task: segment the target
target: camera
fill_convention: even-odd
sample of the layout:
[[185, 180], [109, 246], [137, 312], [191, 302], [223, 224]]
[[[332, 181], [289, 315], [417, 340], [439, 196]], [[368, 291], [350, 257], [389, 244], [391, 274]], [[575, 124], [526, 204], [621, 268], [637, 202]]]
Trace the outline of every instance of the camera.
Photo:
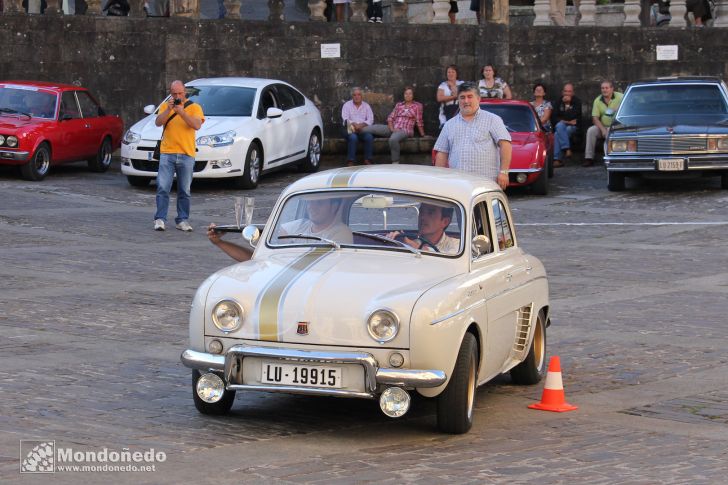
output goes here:
[[181, 99], [174, 99], [174, 100], [173, 104], [175, 105], [179, 105], [183, 102], [182, 101]]

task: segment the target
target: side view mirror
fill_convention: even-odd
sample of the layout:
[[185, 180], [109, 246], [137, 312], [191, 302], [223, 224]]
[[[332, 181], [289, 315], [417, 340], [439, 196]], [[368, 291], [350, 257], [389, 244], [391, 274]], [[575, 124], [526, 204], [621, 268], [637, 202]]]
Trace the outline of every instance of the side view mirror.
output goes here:
[[147, 114], [152, 114], [155, 110], [156, 109], [155, 105], [153, 105], [149, 104], [151, 105], [146, 105], [143, 109], [144, 113]]
[[266, 116], [268, 118], [278, 118], [282, 116], [283, 112], [281, 109], [273, 107], [267, 109]]
[[255, 248], [259, 239], [260, 235], [260, 231], [256, 226], [252, 225], [248, 225], [243, 229], [242, 234], [243, 239], [247, 241], [247, 242], [251, 247]]
[[490, 240], [487, 236], [483, 235], [476, 235], [472, 240], [472, 254], [474, 258], [476, 258], [484, 254], [487, 254], [490, 250], [491, 244]]

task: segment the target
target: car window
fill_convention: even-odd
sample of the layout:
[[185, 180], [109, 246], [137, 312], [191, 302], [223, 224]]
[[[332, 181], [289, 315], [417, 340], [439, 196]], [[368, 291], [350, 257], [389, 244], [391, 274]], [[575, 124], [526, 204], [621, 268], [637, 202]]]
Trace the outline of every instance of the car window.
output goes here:
[[98, 117], [100, 113], [100, 108], [98, 104], [93, 100], [87, 92], [83, 91], [77, 91], [76, 93], [81, 109], [81, 113], [84, 118], [89, 118]]
[[186, 86], [187, 97], [191, 101], [198, 104], [202, 107], [205, 117], [218, 116], [241, 117], [248, 117], [252, 115], [253, 105], [255, 97], [256, 89], [243, 87], [231, 86], [216, 86]]
[[494, 199], [492, 203], [494, 222], [497, 240], [499, 249], [502, 251], [514, 246], [514, 242], [511, 228], [511, 224], [508, 218], [508, 216], [502, 201], [498, 199]]
[[462, 208], [451, 201], [387, 192], [353, 191], [352, 190], [309, 193], [293, 196], [287, 199], [277, 217], [268, 241], [269, 246], [320, 246], [328, 243], [312, 238], [294, 238], [289, 236], [300, 234], [328, 239], [341, 245], [365, 247], [378, 250], [411, 251], [400, 244], [386, 238], [394, 238], [430, 254], [453, 256], [462, 253]]
[[488, 237], [490, 244], [486, 252], [478, 254], [473, 253], [474, 258], [478, 258], [493, 251], [492, 240], [490, 236], [490, 230], [487, 217], [487, 202], [484, 202], [477, 203], [473, 209], [473, 238], [479, 235]]
[[55, 114], [56, 102], [56, 95], [45, 91], [41, 91], [36, 88], [27, 86], [6, 86], [0, 87], [0, 108], [6, 110], [3, 114], [10, 115], [17, 113], [26, 114], [35, 118], [53, 119]]
[[688, 113], [692, 115], [699, 114], [728, 114], [728, 108], [718, 85], [681, 85], [666, 84], [660, 85], [639, 86], [631, 88], [622, 103], [619, 117], [627, 116], [679, 114]]
[[481, 109], [497, 115], [502, 119], [509, 131], [518, 132], [534, 132], [539, 131], [539, 126], [536, 118], [532, 110], [529, 106], [522, 105], [496, 104], [484, 103], [480, 105]]
[[297, 107], [295, 102], [292, 91], [286, 86], [281, 84], [276, 84], [276, 90], [277, 98], [280, 103], [280, 108], [285, 111]]
[[258, 118], [262, 119], [266, 118], [266, 114], [268, 109], [272, 107], [281, 108], [278, 104], [272, 88], [265, 88], [261, 95], [258, 112]]
[[81, 118], [81, 113], [78, 107], [74, 93], [71, 91], [67, 91], [62, 93], [61, 102], [61, 106], [59, 116], [60, 120], [67, 119], [76, 119]]

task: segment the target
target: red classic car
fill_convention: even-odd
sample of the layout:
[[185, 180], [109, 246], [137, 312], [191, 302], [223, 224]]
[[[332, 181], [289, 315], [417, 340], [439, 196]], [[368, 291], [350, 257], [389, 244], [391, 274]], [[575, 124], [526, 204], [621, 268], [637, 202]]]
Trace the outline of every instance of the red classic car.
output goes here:
[[106, 114], [94, 97], [84, 88], [72, 85], [44, 82], [12, 81], [0, 81], [0, 165], [20, 165], [21, 176], [28, 180], [40, 180], [45, 177], [51, 165], [87, 159], [90, 170], [103, 173], [110, 165], [113, 151], [119, 147], [123, 130], [123, 123], [120, 117]]
[[[553, 134], [548, 132], [544, 131], [532, 106], [526, 101], [516, 100], [482, 99], [480, 105], [482, 109], [500, 116], [511, 134], [513, 151], [509, 172], [509, 186], [522, 186], [531, 185], [534, 193], [541, 195], [546, 195], [548, 191], [548, 178], [553, 177]], [[435, 152], [433, 151], [433, 164], [435, 157]]]

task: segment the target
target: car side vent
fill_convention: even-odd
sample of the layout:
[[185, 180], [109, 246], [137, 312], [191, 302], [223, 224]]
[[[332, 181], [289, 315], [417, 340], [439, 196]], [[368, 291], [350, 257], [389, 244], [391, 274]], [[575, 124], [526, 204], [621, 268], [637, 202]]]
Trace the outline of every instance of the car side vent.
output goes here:
[[527, 341], [531, 326], [532, 304], [527, 306], [521, 307], [518, 311], [518, 317], [516, 338], [514, 346], [514, 352], [522, 352], [526, 347]]

